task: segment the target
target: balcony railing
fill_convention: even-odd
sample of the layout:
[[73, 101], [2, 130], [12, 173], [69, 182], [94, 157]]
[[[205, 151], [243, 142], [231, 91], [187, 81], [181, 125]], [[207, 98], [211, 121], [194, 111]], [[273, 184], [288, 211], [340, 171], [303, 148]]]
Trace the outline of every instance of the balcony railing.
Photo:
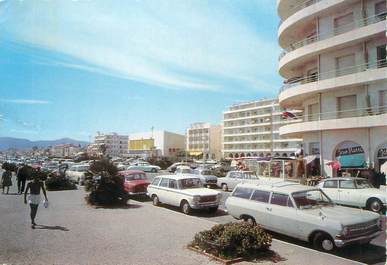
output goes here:
[[288, 15], [281, 20], [279, 24], [279, 26], [288, 18], [294, 14], [298, 11], [305, 8], [310, 6], [321, 1], [322, 0], [305, 0], [297, 5], [290, 8], [289, 11]]
[[316, 42], [322, 40], [348, 32], [354, 29], [363, 27], [380, 22], [381, 21], [386, 20], [386, 13], [384, 12], [379, 14], [365, 18], [354, 21], [339, 27], [334, 28], [333, 32], [324, 34], [317, 34], [309, 37], [297, 42], [291, 44], [287, 47], [282, 52], [279, 57], [279, 60], [288, 53], [305, 46]]
[[378, 107], [371, 106], [370, 102], [368, 102], [369, 107], [352, 109], [346, 110], [327, 112], [309, 114], [301, 115], [296, 115], [295, 119], [297, 119], [301, 122], [308, 122], [326, 120], [341, 119], [345, 118], [377, 116], [378, 115], [387, 114], [387, 105], [377, 106]]
[[319, 74], [314, 74], [302, 77], [295, 78], [289, 79], [289, 81], [282, 86], [279, 92], [280, 93], [292, 87], [309, 83], [316, 82], [328, 79], [346, 75], [363, 72], [372, 69], [387, 67], [387, 59], [382, 59], [377, 61], [373, 62], [366, 63], [353, 66], [337, 69], [331, 71], [323, 72]]

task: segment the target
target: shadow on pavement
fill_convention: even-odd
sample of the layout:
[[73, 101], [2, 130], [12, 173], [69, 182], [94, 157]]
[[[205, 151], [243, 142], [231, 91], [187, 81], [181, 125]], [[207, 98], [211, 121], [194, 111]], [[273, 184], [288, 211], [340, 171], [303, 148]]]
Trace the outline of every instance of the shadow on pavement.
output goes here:
[[41, 229], [54, 230], [67, 231], [71, 231], [65, 227], [59, 226], [55, 226], [39, 225], [38, 223], [35, 227], [35, 229]]
[[[337, 250], [331, 254], [338, 256], [355, 261], [368, 264], [385, 264], [386, 260], [386, 248], [384, 247], [371, 244], [366, 244], [364, 245], [353, 245], [347, 246]], [[306, 242], [299, 240], [283, 235], [271, 231], [267, 231], [273, 236], [273, 238], [293, 244], [308, 248], [313, 249], [312, 245]]]
[[24, 194], [19, 194], [14, 192], [14, 193], [9, 192], [11, 193], [6, 194], [8, 193], [2, 193], [2, 195], [22, 195]]
[[142, 206], [138, 204], [127, 204], [125, 205], [111, 205], [101, 206], [103, 205], [97, 206], [92, 206], [96, 209], [130, 209], [141, 208]]
[[147, 202], [152, 201], [151, 198], [150, 198], [147, 196], [131, 196], [130, 199], [141, 202]]

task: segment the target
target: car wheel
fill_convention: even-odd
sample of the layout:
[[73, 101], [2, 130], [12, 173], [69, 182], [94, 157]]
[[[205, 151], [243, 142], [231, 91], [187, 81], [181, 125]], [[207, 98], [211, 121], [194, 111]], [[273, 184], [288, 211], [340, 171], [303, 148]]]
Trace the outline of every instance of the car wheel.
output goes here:
[[183, 201], [181, 204], [181, 211], [185, 214], [189, 215], [190, 214], [192, 210], [188, 202], [187, 201]]
[[317, 233], [314, 238], [313, 241], [313, 245], [315, 249], [326, 252], [332, 252], [335, 250], [335, 246], [334, 242], [331, 237], [327, 234], [323, 233]]
[[381, 212], [382, 208], [382, 204], [380, 200], [375, 198], [373, 199], [371, 199], [368, 203], [367, 209], [377, 213]]
[[242, 219], [247, 223], [251, 225], [256, 225], [256, 222], [254, 218], [250, 216], [247, 216]]
[[152, 168], [151, 171], [153, 173], [157, 173], [157, 169], [156, 168]]
[[153, 195], [152, 197], [152, 201], [154, 206], [159, 206], [160, 204], [160, 203], [159, 199], [157, 195]]
[[212, 207], [208, 208], [208, 212], [211, 213], [216, 213], [218, 209], [218, 206], [214, 207]]
[[221, 186], [223, 191], [228, 191], [228, 187], [227, 184], [223, 183], [225, 184], [221, 184], [223, 185]]

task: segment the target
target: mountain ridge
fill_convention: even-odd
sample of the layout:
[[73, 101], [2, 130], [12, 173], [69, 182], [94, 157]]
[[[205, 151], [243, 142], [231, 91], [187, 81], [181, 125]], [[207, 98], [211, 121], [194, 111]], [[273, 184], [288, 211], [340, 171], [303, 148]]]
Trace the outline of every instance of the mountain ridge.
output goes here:
[[65, 137], [66, 138], [62, 138], [54, 140], [40, 140], [32, 141], [28, 139], [11, 137], [0, 137], [0, 150], [5, 150], [14, 148], [15, 149], [30, 149], [35, 146], [39, 147], [40, 148], [44, 148], [61, 144], [71, 144], [84, 146], [88, 144], [88, 142]]

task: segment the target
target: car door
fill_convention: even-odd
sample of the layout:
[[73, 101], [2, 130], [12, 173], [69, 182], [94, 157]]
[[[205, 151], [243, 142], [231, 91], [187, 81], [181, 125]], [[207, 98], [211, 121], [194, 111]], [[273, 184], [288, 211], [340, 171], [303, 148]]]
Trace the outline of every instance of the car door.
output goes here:
[[339, 183], [339, 188], [338, 192], [339, 196], [338, 200], [340, 204], [355, 206], [357, 205], [356, 200], [356, 196], [358, 196], [356, 187], [354, 182], [351, 178], [347, 180], [340, 180]]
[[241, 182], [241, 175], [237, 172], [234, 172], [230, 173], [229, 179], [227, 181], [227, 185], [230, 190], [233, 190], [236, 186], [237, 184]]
[[250, 200], [251, 206], [250, 206], [253, 210], [252, 216], [255, 218], [257, 224], [259, 224], [265, 227], [268, 227], [268, 224], [270, 221], [269, 215], [267, 213], [267, 207], [269, 207], [270, 191], [259, 190], [255, 190], [252, 195]]
[[335, 202], [339, 203], [339, 195], [338, 180], [325, 180], [321, 188], [326, 195]]
[[160, 202], [168, 204], [168, 191], [169, 179], [167, 178], [162, 178], [160, 182], [157, 190], [156, 193], [159, 198]]
[[270, 202], [266, 208], [266, 218], [268, 218], [267, 226], [269, 230], [283, 234], [297, 237], [298, 233], [299, 225], [299, 221], [296, 210], [288, 194], [273, 192], [270, 198]]
[[181, 198], [182, 196], [180, 192], [178, 191], [177, 180], [173, 179], [169, 179], [168, 186], [168, 197], [166, 200], [167, 203], [174, 206], [179, 206], [182, 198]]

